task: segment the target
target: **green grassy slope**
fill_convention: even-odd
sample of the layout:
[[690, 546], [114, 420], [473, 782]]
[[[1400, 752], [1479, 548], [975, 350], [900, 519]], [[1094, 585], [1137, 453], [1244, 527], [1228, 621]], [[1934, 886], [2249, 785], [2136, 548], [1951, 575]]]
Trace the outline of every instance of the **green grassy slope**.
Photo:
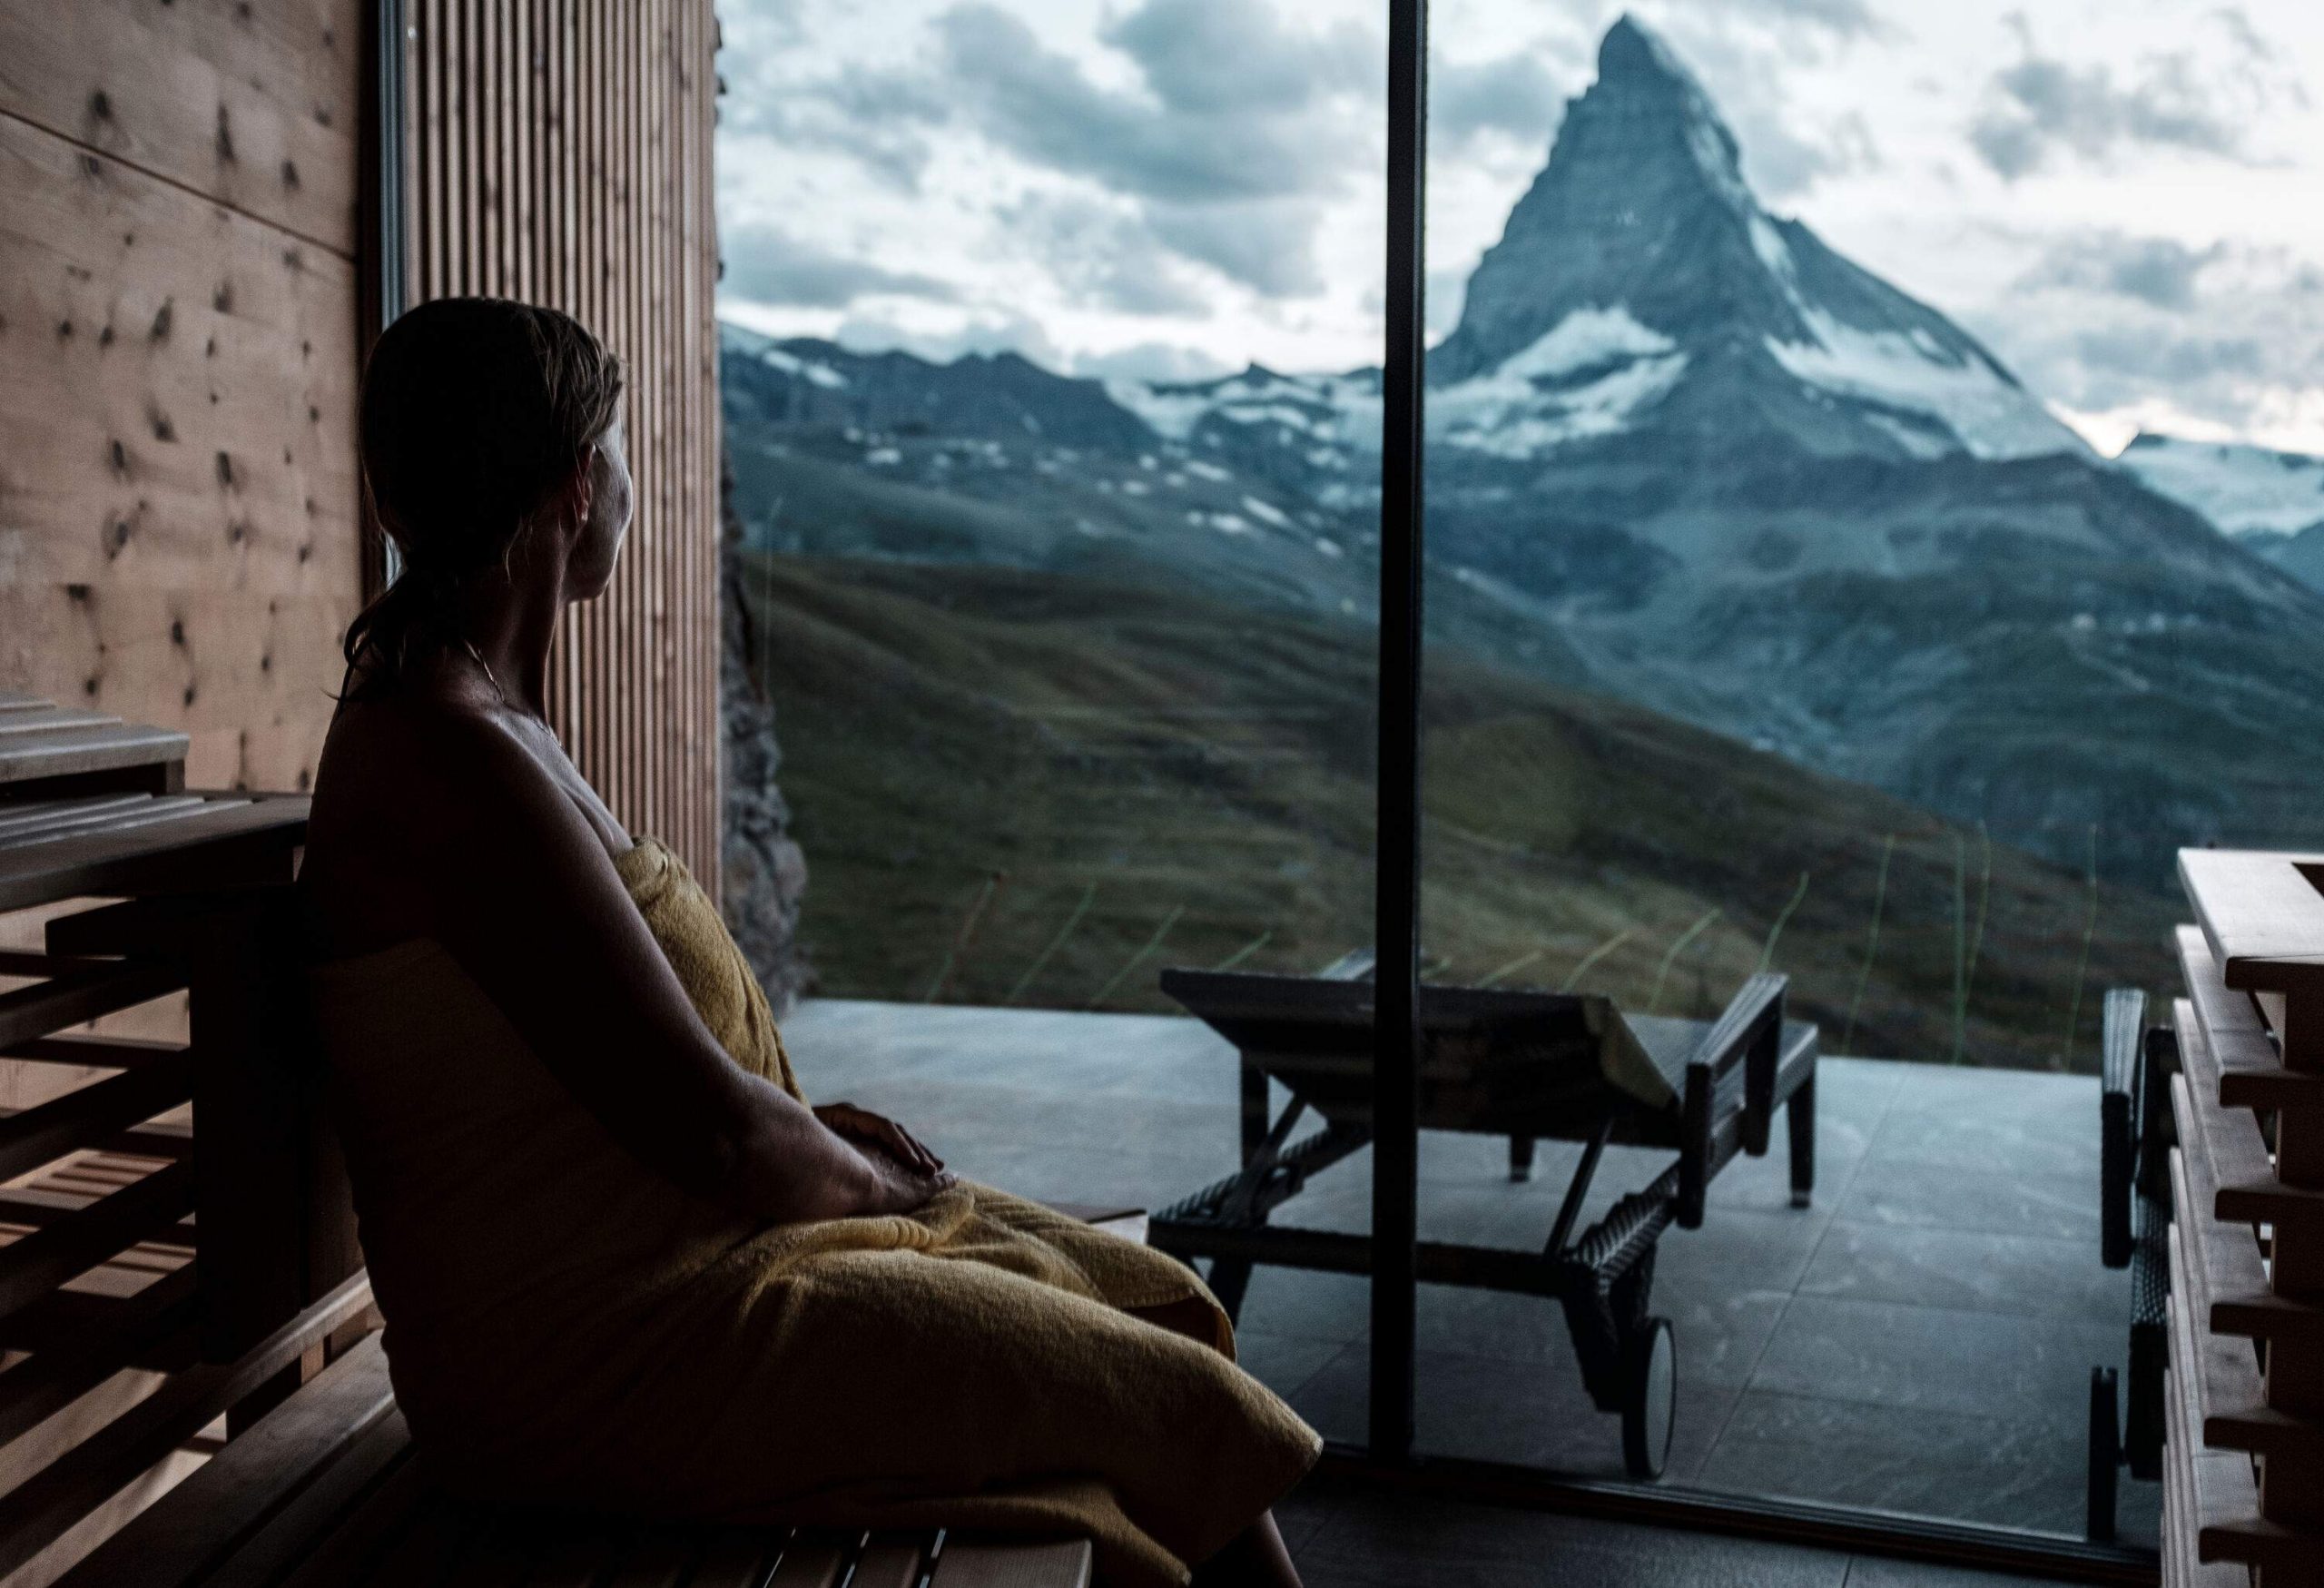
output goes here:
[[[1155, 972], [1169, 963], [1310, 971], [1370, 937], [1374, 636], [1358, 623], [1289, 616], [1177, 590], [1047, 572], [764, 555], [752, 559], [746, 582], [786, 756], [783, 780], [812, 872], [803, 933], [827, 994], [1071, 1007], [1164, 1010]], [[1559, 986], [1571, 980], [1642, 1010], [1709, 1015], [1764, 956], [1792, 975], [1797, 1007], [1825, 1024], [1827, 1049], [1977, 1063], [2093, 1068], [2099, 994], [2109, 983], [2162, 984], [2168, 904], [1995, 844], [1871, 789], [1834, 780], [1639, 708], [1481, 665], [1446, 647], [1432, 654], [1428, 684], [1425, 942], [1432, 979]]]

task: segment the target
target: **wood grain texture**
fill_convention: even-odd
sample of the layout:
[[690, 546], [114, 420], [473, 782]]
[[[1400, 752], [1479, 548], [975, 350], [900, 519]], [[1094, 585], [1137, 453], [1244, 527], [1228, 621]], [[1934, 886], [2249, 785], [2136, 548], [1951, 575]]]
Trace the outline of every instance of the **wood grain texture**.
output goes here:
[[104, 1583], [114, 1588], [177, 1588], [251, 1539], [283, 1507], [313, 1468], [336, 1457], [393, 1411], [384, 1356], [375, 1337], [368, 1339], [210, 1461], [178, 1501], [149, 1511], [103, 1546], [71, 1580], [84, 1585]]
[[626, 373], [625, 429], [637, 505], [627, 547], [606, 597], [570, 613], [550, 668], [551, 718], [578, 765], [632, 830], [658, 833], [714, 893], [721, 820], [716, 597], [716, 340], [711, 308], [716, 266], [710, 149], [714, 25], [707, 0], [411, 0], [408, 64], [414, 130], [411, 260], [419, 299], [472, 293], [520, 297], [574, 313], [622, 357]]
[[0, 7], [0, 355], [10, 372], [0, 399], [0, 687], [190, 734], [190, 774], [203, 784], [294, 789], [310, 777], [337, 679], [336, 642], [359, 597], [354, 422], [358, 288], [352, 250], [357, 0], [283, 0], [269, 6], [90, 0], [88, 4]]
[[2324, 855], [2253, 851], [2189, 849], [2180, 852], [2179, 875], [2230, 988], [2249, 991], [2324, 992], [2324, 896], [2311, 873], [2324, 873]]
[[931, 1588], [1087, 1588], [1091, 1577], [1093, 1549], [1087, 1540], [1036, 1544], [1004, 1544], [995, 1541], [959, 1540], [948, 1542], [938, 1561]]
[[74, 0], [73, 5], [0, 6], [0, 109], [349, 258], [356, 249], [359, 10], [339, 0], [271, 0], [262, 5], [236, 5], [225, 0]]

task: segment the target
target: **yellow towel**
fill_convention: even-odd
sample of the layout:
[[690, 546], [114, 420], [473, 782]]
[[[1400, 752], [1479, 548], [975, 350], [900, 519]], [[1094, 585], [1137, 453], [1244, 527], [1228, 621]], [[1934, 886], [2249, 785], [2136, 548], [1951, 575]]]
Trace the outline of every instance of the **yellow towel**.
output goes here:
[[[1209, 1294], [1175, 1260], [995, 1189], [962, 1182], [911, 1215], [761, 1227], [663, 1181], [632, 1159], [549, 1073], [478, 985], [433, 941], [419, 940], [317, 970], [312, 983], [397, 1393], [419, 1444], [452, 1485], [479, 1497], [709, 1521], [1090, 1534], [1103, 1580], [1134, 1588], [1177, 1582], [1290, 1488], [1314, 1462], [1321, 1442], [1285, 1406], [1231, 1363], [1232, 1330], [1213, 1302], [1216, 1351], [1125, 1313]], [[708, 899], [666, 848], [647, 839], [620, 863], [622, 877], [707, 1024], [738, 1064], [800, 1092], [762, 993]]]

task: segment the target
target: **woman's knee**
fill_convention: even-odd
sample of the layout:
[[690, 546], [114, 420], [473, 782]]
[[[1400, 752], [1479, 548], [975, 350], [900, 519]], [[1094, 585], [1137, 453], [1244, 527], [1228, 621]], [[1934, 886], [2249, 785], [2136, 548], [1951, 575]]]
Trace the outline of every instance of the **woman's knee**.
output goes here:
[[1203, 1296], [1188, 1296], [1178, 1300], [1152, 1307], [1126, 1309], [1131, 1317], [1215, 1349], [1218, 1345], [1216, 1313], [1212, 1304]]

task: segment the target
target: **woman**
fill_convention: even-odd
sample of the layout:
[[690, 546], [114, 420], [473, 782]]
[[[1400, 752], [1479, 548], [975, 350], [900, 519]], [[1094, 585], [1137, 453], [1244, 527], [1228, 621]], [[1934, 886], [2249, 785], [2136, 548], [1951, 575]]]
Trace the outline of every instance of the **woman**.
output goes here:
[[551, 636], [565, 607], [606, 589], [632, 514], [616, 360], [571, 318], [506, 301], [449, 300], [415, 309], [383, 334], [365, 375], [360, 424], [366, 486], [403, 573], [348, 631], [348, 682], [320, 764], [301, 885], [320, 950], [313, 986], [395, 1384], [414, 1435], [450, 1484], [481, 1496], [706, 1520], [1088, 1532], [1113, 1581], [1297, 1583], [1267, 1509], [1313, 1463], [1317, 1436], [1231, 1361], [1232, 1330], [1199, 1281], [1169, 1258], [954, 1176], [902, 1126], [848, 1104], [806, 1105], [755, 982], [704, 893], [657, 841], [632, 838], [573, 765], [542, 716]]

